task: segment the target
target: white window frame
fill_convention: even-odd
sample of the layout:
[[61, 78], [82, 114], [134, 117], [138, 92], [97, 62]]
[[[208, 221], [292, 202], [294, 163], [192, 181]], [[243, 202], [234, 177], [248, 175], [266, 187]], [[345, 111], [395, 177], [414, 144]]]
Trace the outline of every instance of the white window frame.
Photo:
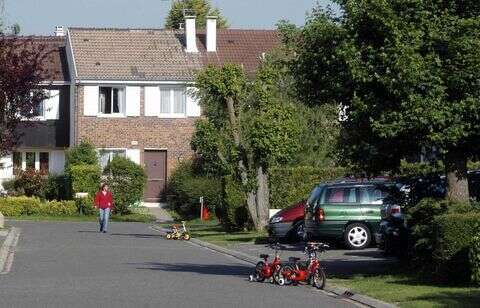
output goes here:
[[[122, 86], [114, 85], [116, 86], [108, 85], [99, 85], [98, 88], [98, 106], [97, 116], [100, 117], [108, 117], [119, 118], [126, 117], [126, 86]], [[121, 97], [122, 95], [121, 101], [119, 106], [120, 112], [118, 113], [102, 113], [101, 110], [101, 88], [111, 88], [111, 93], [110, 91], [111, 99], [111, 109], [113, 112], [113, 90], [116, 89], [121, 90]]]
[[113, 159], [114, 155], [113, 154], [114, 151], [118, 152], [123, 151], [126, 158], [127, 156], [127, 148], [101, 148], [97, 149], [99, 160], [100, 166], [102, 169], [102, 170], [107, 166], [102, 166], [102, 162], [101, 157], [102, 152], [110, 152], [109, 155], [109, 162]]
[[[47, 174], [49, 174], [50, 170], [51, 158], [52, 156], [51, 151], [47, 150], [31, 150], [25, 149], [21, 151], [13, 151], [20, 153], [21, 159], [21, 170], [24, 171], [27, 169], [26, 154], [27, 153], [34, 153], [35, 157], [34, 158], [34, 168], [36, 171], [40, 171], [40, 153], [48, 153], [49, 169], [48, 167]], [[13, 163], [13, 153], [12, 156], [12, 165], [14, 168]]]
[[[21, 121], [46, 121], [45, 111], [46, 113], [45, 104], [45, 100], [49, 98], [48, 97], [46, 99], [41, 101], [40, 104], [42, 107], [42, 113], [44, 114], [37, 116], [35, 116], [28, 118], [22, 115], [21, 116]], [[48, 90], [46, 89], [42, 89], [47, 92], [47, 96], [48, 96]], [[34, 93], [30, 93], [31, 97], [33, 94]]]
[[[159, 87], [160, 91], [160, 102], [159, 106], [160, 110], [159, 115], [160, 118], [186, 118], [187, 110], [187, 98], [186, 87], [171, 85], [169, 86], [161, 86]], [[170, 113], [162, 113], [161, 111], [161, 107], [162, 91], [166, 91], [167, 90], [171, 91], [170, 92]], [[174, 96], [175, 90], [182, 90], [182, 99], [184, 113], [174, 113], [174, 107], [175, 103], [174, 100]]]

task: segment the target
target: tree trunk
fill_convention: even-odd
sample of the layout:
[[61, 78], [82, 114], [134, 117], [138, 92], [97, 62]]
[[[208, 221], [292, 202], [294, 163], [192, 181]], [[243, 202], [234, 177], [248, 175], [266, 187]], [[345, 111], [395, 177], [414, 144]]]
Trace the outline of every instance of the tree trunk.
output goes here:
[[268, 174], [264, 172], [261, 166], [257, 168], [257, 191], [256, 195], [257, 211], [257, 221], [255, 224], [256, 229], [259, 231], [263, 230], [268, 224], [269, 212], [269, 193], [268, 178]]
[[469, 202], [469, 192], [467, 174], [467, 159], [462, 152], [457, 150], [448, 152], [445, 156], [445, 164], [447, 179], [447, 185], [448, 189], [447, 198], [452, 201], [457, 202]]

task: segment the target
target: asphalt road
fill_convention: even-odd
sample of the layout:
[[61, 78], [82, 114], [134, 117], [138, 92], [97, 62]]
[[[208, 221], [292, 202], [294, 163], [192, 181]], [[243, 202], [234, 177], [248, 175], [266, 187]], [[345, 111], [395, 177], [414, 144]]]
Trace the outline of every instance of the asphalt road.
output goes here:
[[252, 271], [252, 266], [218, 253], [184, 242], [164, 240], [158, 233], [145, 224], [127, 223], [110, 223], [108, 234], [99, 234], [95, 223], [50, 222], [14, 222], [13, 225], [21, 228], [22, 232], [16, 251], [12, 271], [6, 275], [0, 275], [0, 307], [271, 307], [354, 307], [352, 303], [342, 299], [335, 298], [306, 286], [281, 287], [267, 283], [249, 283], [246, 278]]

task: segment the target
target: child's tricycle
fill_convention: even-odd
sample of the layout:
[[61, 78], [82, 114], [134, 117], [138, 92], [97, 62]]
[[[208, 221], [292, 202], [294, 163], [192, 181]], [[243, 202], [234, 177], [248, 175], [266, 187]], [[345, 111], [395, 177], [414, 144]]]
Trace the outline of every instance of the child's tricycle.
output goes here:
[[172, 225], [172, 230], [166, 233], [166, 238], [169, 239], [179, 240], [178, 239], [184, 240], [188, 240], [190, 239], [190, 235], [185, 225], [185, 221], [182, 221], [182, 226], [183, 228], [180, 232], [178, 225]]

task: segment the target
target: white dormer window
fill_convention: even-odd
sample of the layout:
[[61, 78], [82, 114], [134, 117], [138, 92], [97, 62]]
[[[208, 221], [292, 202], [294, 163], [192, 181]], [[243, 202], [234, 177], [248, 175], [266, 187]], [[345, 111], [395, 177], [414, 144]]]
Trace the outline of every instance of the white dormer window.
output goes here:
[[184, 87], [160, 87], [160, 117], [169, 118], [178, 118], [185, 117], [186, 111], [186, 92]]
[[99, 106], [98, 113], [102, 115], [121, 116], [125, 114], [125, 87], [99, 87]]

